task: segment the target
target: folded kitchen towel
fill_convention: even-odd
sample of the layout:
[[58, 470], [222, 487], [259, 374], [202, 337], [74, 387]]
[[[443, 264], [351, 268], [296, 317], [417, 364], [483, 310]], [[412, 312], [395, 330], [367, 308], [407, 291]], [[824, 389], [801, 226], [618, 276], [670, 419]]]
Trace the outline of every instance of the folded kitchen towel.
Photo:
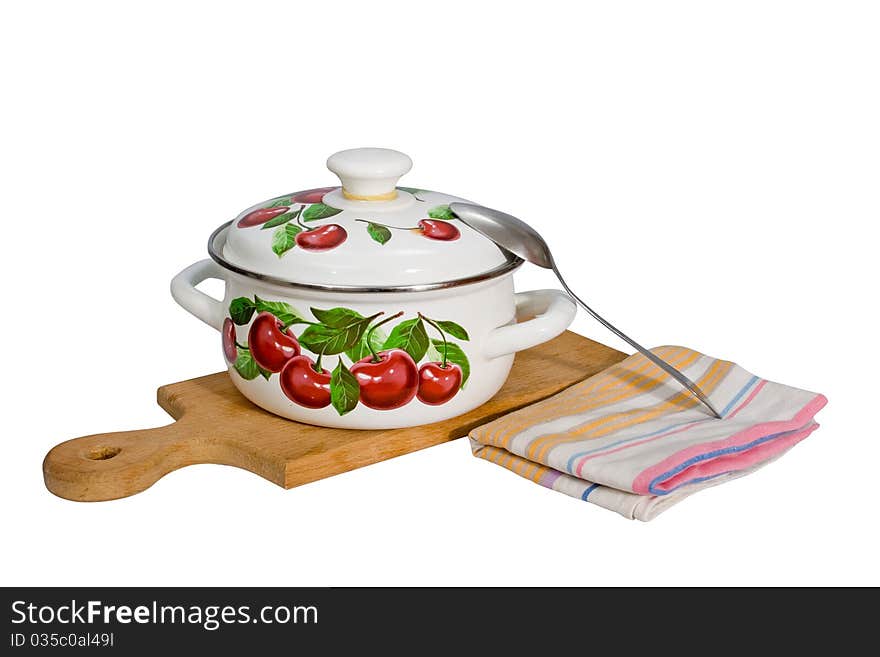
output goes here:
[[778, 457], [818, 428], [812, 417], [827, 403], [825, 396], [761, 379], [733, 363], [716, 359], [682, 347], [666, 346], [652, 350], [694, 380], [722, 413], [722, 420], [713, 416], [673, 379], [639, 353], [547, 399], [511, 413], [470, 432], [473, 455], [495, 463], [544, 486], [617, 512], [626, 517], [647, 521], [690, 494], [749, 473]]

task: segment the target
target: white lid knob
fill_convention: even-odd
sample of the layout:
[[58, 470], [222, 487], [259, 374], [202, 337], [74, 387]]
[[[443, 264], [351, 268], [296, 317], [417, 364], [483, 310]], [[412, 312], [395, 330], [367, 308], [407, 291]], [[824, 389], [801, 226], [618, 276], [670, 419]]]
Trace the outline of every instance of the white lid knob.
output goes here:
[[330, 156], [327, 161], [327, 167], [341, 179], [343, 195], [348, 199], [377, 201], [394, 199], [397, 195], [396, 188], [397, 181], [412, 168], [412, 160], [405, 154], [395, 150], [380, 148], [357, 148], [338, 152]]

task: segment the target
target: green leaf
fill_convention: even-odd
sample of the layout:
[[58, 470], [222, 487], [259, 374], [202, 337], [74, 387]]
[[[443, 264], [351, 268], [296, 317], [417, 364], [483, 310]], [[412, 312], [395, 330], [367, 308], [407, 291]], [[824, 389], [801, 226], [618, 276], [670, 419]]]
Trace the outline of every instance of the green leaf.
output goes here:
[[357, 406], [359, 399], [360, 388], [357, 380], [344, 364], [340, 358], [337, 367], [332, 371], [330, 385], [331, 403], [341, 417], [352, 410]]
[[[467, 357], [461, 347], [456, 344], [451, 342], [447, 342], [447, 360], [459, 366], [462, 371], [462, 380], [461, 389], [465, 386], [470, 374], [470, 365]], [[439, 339], [433, 339], [432, 342], [440, 355], [439, 359], [442, 363], [443, 341]]]
[[436, 206], [429, 210], [428, 216], [434, 219], [445, 220], [454, 220], [457, 218], [450, 209], [448, 204]]
[[462, 340], [469, 341], [469, 337], [467, 332], [463, 327], [456, 323], [451, 321], [435, 321], [436, 324], [439, 325], [444, 332], [454, 337]]
[[238, 355], [234, 367], [239, 374], [243, 378], [247, 380], [252, 380], [261, 375], [261, 369], [253, 358], [249, 349], [238, 348]]
[[[349, 359], [355, 362], [372, 354], [367, 343], [367, 332], [357, 344], [345, 352]], [[370, 335], [370, 343], [375, 351], [380, 351], [387, 337], [381, 328], [376, 328]]]
[[324, 310], [313, 307], [310, 309], [315, 318], [320, 322], [332, 328], [341, 328], [353, 323], [364, 318], [361, 314], [348, 308], [340, 307]]
[[373, 223], [368, 223], [367, 228], [367, 232], [373, 240], [383, 245], [391, 239], [392, 235], [391, 231], [386, 227], [382, 225]]
[[429, 345], [429, 341], [422, 318], [418, 317], [413, 319], [404, 321], [395, 326], [387, 340], [383, 344], [382, 349], [400, 348], [406, 351], [417, 363], [423, 358]]
[[307, 322], [296, 309], [284, 302], [272, 301], [266, 301], [256, 296], [254, 296], [257, 312], [271, 312], [286, 327], [296, 324], [306, 323]]
[[434, 345], [430, 344], [426, 352], [425, 359], [430, 362], [442, 361], [442, 355]]
[[256, 309], [255, 303], [248, 298], [244, 297], [239, 297], [232, 300], [229, 307], [229, 314], [234, 323], [238, 325], [246, 325], [250, 320]]
[[288, 212], [275, 217], [262, 225], [261, 230], [265, 230], [286, 224], [291, 221], [295, 217], [294, 213]]
[[278, 228], [273, 236], [272, 245], [273, 252], [277, 254], [280, 259], [283, 255], [288, 251], [296, 246], [296, 236], [302, 229], [295, 224], [289, 224]]
[[262, 375], [264, 379], [269, 380], [272, 375], [272, 372], [264, 369], [261, 367], [259, 367], [259, 371], [260, 375]]
[[363, 318], [343, 327], [335, 328], [323, 324], [311, 325], [299, 336], [299, 343], [310, 351], [316, 354], [332, 355], [344, 352], [358, 344], [372, 320], [368, 318]]
[[283, 196], [273, 200], [263, 207], [265, 208], [288, 207], [293, 204], [293, 200], [291, 196], [287, 195], [288, 196]]
[[302, 213], [302, 219], [307, 222], [315, 221], [335, 216], [341, 212], [342, 210], [334, 208], [323, 203], [316, 203], [307, 207]]

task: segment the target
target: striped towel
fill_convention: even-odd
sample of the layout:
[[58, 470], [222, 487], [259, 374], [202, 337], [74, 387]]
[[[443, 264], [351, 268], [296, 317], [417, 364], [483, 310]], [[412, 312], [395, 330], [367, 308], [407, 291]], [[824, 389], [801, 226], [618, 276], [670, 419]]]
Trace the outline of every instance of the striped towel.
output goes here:
[[497, 419], [470, 432], [473, 455], [495, 463], [544, 486], [617, 512], [626, 517], [647, 521], [690, 494], [749, 473], [780, 456], [819, 427], [812, 418], [827, 403], [825, 396], [760, 379], [733, 363], [715, 359], [683, 347], [665, 346], [652, 350], [694, 380], [722, 413], [722, 420], [714, 417], [673, 379], [639, 353], [554, 396]]

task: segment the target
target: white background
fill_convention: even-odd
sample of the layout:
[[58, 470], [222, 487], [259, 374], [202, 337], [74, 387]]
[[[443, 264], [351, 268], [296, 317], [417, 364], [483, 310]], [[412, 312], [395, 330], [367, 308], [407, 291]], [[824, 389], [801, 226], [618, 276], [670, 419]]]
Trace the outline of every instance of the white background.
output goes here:
[[[879, 584], [876, 497], [879, 454], [876, 381], [880, 121], [878, 9], [872, 2], [418, 3], [373, 1], [344, 3], [6, 2], [0, 10], [0, 267], [2, 291], [2, 417], [0, 583], [9, 585], [714, 584]], [[154, 404], [156, 386], [222, 369], [218, 335], [173, 304], [167, 288], [173, 273], [205, 255], [206, 235], [244, 207], [277, 194], [335, 182], [323, 162], [335, 150], [362, 145], [387, 146], [410, 153], [416, 166], [403, 183], [446, 191], [519, 215], [544, 232], [573, 286], [602, 312], [647, 345], [682, 344], [736, 362], [764, 377], [826, 394], [831, 402], [817, 418], [823, 427], [784, 458], [754, 475], [696, 495], [651, 523], [638, 523], [539, 487], [472, 456], [462, 440], [287, 491], [242, 470], [206, 464], [174, 472], [140, 495], [114, 502], [80, 505], [54, 497], [42, 486], [41, 459], [55, 443], [78, 435], [164, 424], [167, 416]], [[581, 314], [574, 330], [619, 348], [626, 347]], [[546, 273], [527, 266], [518, 275], [518, 289], [554, 285]]]

